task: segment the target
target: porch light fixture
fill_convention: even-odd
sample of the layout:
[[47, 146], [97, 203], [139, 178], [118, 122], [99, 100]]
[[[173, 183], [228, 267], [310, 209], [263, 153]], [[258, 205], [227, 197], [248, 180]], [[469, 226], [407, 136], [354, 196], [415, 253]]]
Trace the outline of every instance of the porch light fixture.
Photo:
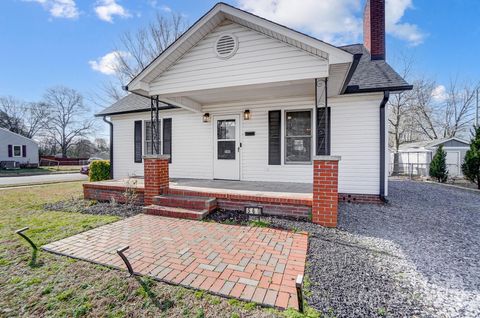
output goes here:
[[204, 123], [206, 123], [210, 121], [210, 114], [208, 113], [204, 113], [203, 118], [204, 119], [202, 119]]
[[245, 110], [243, 115], [244, 119], [245, 120], [249, 120], [251, 119], [251, 115], [250, 110], [246, 109], [248, 110]]

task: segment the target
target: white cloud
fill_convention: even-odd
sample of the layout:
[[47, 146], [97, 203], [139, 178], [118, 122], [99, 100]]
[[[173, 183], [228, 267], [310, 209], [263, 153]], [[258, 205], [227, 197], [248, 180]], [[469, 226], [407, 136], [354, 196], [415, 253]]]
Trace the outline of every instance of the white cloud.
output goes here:
[[74, 19], [79, 17], [79, 11], [74, 0], [23, 0], [29, 2], [35, 2], [41, 4], [44, 9], [48, 11], [53, 17], [57, 18], [61, 18]]
[[361, 9], [361, 5], [359, 0], [305, 0], [301, 1], [283, 0], [236, 0], [241, 8], [260, 16], [295, 29], [302, 30], [328, 42], [339, 44], [344, 43], [351, 43], [357, 41], [361, 34], [362, 30], [362, 20], [358, 17], [358, 13]]
[[410, 9], [414, 9], [412, 0], [386, 0], [386, 31], [396, 37], [403, 40], [407, 41], [410, 45], [415, 46], [421, 44], [424, 40], [427, 35], [419, 29], [417, 25], [403, 22], [401, 21], [404, 15], [406, 10]]
[[130, 17], [131, 15], [127, 10], [116, 2], [116, 0], [99, 0], [96, 5], [94, 9], [97, 15], [101, 20], [113, 23], [113, 17], [118, 16], [124, 18]]
[[431, 95], [434, 101], [439, 102], [443, 102], [448, 98], [448, 94], [444, 85], [439, 85], [435, 87], [432, 92]]
[[[335, 44], [348, 44], [361, 41], [363, 29], [363, 11], [365, 0], [305, 0], [301, 1], [283, 0], [237, 0], [238, 5], [243, 9], [286, 26], [309, 33], [325, 41]], [[386, 0], [386, 32], [413, 45], [417, 45], [423, 42], [425, 36], [415, 24], [401, 22], [406, 10], [413, 9], [412, 0]]]
[[114, 75], [120, 63], [119, 59], [122, 57], [127, 57], [130, 55], [126, 52], [120, 51], [113, 51], [101, 57], [96, 60], [92, 60], [88, 62], [92, 69], [101, 73], [108, 75]]
[[169, 13], [173, 11], [172, 10], [169, 6], [165, 5], [163, 5], [159, 8], [162, 10]]

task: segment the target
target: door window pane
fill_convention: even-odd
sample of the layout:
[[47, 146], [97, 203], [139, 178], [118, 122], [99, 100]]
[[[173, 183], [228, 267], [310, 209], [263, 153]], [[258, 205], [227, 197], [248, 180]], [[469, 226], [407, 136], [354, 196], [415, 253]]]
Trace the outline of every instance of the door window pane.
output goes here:
[[223, 141], [219, 140], [218, 142], [217, 140], [217, 158], [220, 160], [235, 160], [236, 154], [236, 150], [235, 141]]
[[305, 163], [311, 161], [312, 135], [312, 130], [311, 111], [291, 111], [286, 113], [286, 123], [285, 132], [286, 136], [285, 141], [285, 163]]
[[217, 123], [217, 139], [220, 140], [230, 139], [234, 139], [236, 138], [235, 133], [236, 120], [232, 119], [230, 120], [218, 120]]

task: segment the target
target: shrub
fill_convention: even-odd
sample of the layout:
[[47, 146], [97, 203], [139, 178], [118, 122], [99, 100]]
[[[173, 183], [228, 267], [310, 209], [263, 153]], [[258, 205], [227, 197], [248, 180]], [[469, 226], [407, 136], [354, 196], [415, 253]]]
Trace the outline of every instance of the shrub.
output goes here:
[[470, 180], [472, 182], [476, 183], [480, 190], [480, 127], [477, 127], [474, 132], [470, 145], [470, 149], [466, 153], [464, 161], [462, 165], [462, 171], [466, 179]]
[[106, 180], [110, 179], [110, 165], [109, 161], [105, 160], [95, 160], [90, 164], [89, 173], [89, 180], [92, 181], [99, 181]]
[[443, 183], [447, 181], [448, 175], [447, 167], [446, 162], [446, 153], [443, 149], [443, 145], [440, 145], [437, 150], [430, 164], [430, 168], [429, 171], [430, 177], [434, 178], [439, 182]]

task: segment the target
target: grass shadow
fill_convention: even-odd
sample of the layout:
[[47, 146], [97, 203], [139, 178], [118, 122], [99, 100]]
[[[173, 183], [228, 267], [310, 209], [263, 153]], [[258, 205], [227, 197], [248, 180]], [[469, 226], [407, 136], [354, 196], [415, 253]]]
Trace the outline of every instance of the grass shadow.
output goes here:
[[157, 296], [155, 292], [151, 290], [152, 281], [142, 279], [141, 277], [135, 276], [134, 277], [141, 286], [143, 290], [148, 297], [155, 306], [159, 309], [163, 311], [165, 311], [172, 307], [173, 307], [174, 303], [171, 300], [167, 299], [160, 301]]
[[42, 266], [43, 266], [43, 262], [39, 261], [38, 260], [38, 249], [33, 249], [32, 247], [32, 253], [31, 258], [28, 264], [29, 267], [32, 268], [38, 268]]

